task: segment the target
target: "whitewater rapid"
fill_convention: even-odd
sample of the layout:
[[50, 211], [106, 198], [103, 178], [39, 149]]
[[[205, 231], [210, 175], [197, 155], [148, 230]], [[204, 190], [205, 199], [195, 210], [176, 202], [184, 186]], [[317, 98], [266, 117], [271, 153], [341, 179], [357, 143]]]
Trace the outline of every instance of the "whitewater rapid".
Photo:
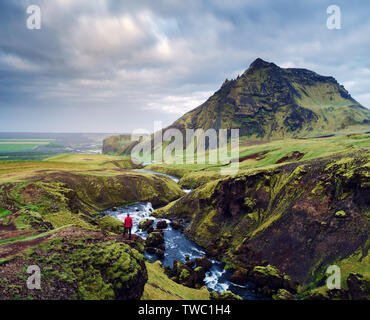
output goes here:
[[[112, 216], [123, 222], [128, 213], [133, 220], [133, 225], [132, 232], [145, 239], [148, 237], [147, 233], [142, 231], [138, 228], [140, 221], [150, 219], [154, 221], [153, 225], [155, 229], [158, 221], [166, 220], [168, 225], [164, 230], [165, 244], [165, 253], [164, 258], [160, 259], [154, 254], [145, 253], [145, 257], [150, 261], [160, 260], [164, 266], [168, 266], [172, 268], [174, 260], [178, 260], [184, 263], [187, 256], [192, 260], [196, 258], [200, 258], [206, 255], [205, 251], [199, 246], [189, 239], [181, 232], [172, 228], [170, 224], [170, 220], [160, 218], [158, 219], [150, 215], [154, 210], [150, 202], [145, 202], [117, 208], [117, 211], [109, 210], [104, 211], [103, 214]], [[260, 295], [253, 284], [248, 282], [243, 286], [235, 284], [230, 281], [231, 272], [224, 269], [224, 263], [214, 259], [210, 259], [213, 265], [210, 271], [206, 273], [204, 281], [205, 285], [212, 291], [222, 292], [229, 290], [245, 299], [263, 299], [263, 296]], [[143, 169], [137, 169], [137, 171], [168, 176], [178, 184], [179, 179], [176, 177]], [[193, 190], [183, 190], [190, 193]]]

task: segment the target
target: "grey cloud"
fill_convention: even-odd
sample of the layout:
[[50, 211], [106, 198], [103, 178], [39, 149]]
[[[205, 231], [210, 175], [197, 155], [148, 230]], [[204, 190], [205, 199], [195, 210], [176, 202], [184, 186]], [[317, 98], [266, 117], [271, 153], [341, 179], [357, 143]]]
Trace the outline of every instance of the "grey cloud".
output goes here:
[[143, 127], [151, 129], [153, 120], [162, 120], [166, 126], [178, 117], [183, 108], [183, 113], [194, 107], [220, 86], [224, 79], [234, 77], [245, 69], [255, 58], [260, 57], [281, 65], [308, 68], [325, 75], [332, 75], [347, 86], [353, 96], [366, 106], [370, 106], [369, 81], [370, 60], [368, 53], [370, 48], [368, 15], [370, 3], [365, 0], [348, 3], [341, 2], [343, 29], [331, 31], [326, 28], [326, 8], [332, 1], [306, 0], [297, 2], [268, 0], [256, 1], [246, 0], [223, 1], [219, 0], [207, 1], [196, 0], [182, 1], [165, 0], [157, 1], [143, 1], [37, 0], [31, 2], [42, 7], [42, 30], [32, 31], [25, 28], [26, 13], [25, 9], [31, 1], [19, 0], [3, 0], [0, 5], [0, 125], [3, 131], [19, 130], [52, 131], [110, 131], [124, 132]]

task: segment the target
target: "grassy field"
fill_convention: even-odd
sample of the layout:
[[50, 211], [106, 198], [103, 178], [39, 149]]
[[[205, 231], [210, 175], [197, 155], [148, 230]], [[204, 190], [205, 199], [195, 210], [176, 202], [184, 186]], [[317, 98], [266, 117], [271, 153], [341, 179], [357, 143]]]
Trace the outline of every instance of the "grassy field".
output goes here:
[[[273, 168], [289, 162], [300, 162], [337, 154], [343, 154], [357, 152], [370, 148], [370, 134], [352, 134], [348, 135], [311, 139], [294, 139], [280, 140], [254, 144], [241, 140], [238, 159], [232, 159], [239, 162], [239, 173], [266, 168]], [[81, 154], [62, 154], [38, 161], [0, 161], [0, 182], [19, 181], [43, 171], [62, 171], [100, 175], [118, 175], [122, 169], [135, 169], [128, 156], [114, 156], [97, 154], [93, 155]], [[220, 167], [228, 167], [223, 164], [191, 164], [151, 164], [145, 168], [181, 177], [180, 182], [191, 187], [197, 186], [198, 181], [201, 184], [213, 179], [220, 178]], [[206, 152], [206, 160], [210, 153]]]
[[48, 145], [55, 140], [49, 139], [23, 139], [25, 140], [19, 139], [0, 139], [0, 152], [18, 152], [23, 151], [32, 150], [40, 146], [44, 146]]
[[[243, 173], [256, 170], [278, 167], [289, 162], [301, 162], [329, 156], [336, 154], [341, 155], [348, 153], [360, 152], [370, 148], [370, 134], [352, 134], [324, 138], [304, 139], [290, 139], [265, 142], [260, 142], [252, 145], [250, 141], [245, 141], [241, 140], [239, 148], [239, 159], [234, 159], [231, 161], [239, 161], [239, 168], [238, 173]], [[181, 177], [180, 183], [185, 187], [193, 188], [198, 186], [213, 179], [222, 178], [220, 171], [221, 167], [227, 168], [227, 165], [219, 164], [186, 164], [186, 162], [177, 164], [152, 164], [146, 167], [148, 169]], [[206, 158], [210, 155], [207, 151]]]
[[127, 157], [123, 157], [103, 155], [98, 154], [94, 155], [78, 154], [62, 154], [40, 161], [0, 161], [0, 183], [20, 181], [40, 173], [61, 171], [79, 173], [86, 173], [92, 175], [115, 175], [120, 174], [119, 169], [131, 169], [131, 162]]

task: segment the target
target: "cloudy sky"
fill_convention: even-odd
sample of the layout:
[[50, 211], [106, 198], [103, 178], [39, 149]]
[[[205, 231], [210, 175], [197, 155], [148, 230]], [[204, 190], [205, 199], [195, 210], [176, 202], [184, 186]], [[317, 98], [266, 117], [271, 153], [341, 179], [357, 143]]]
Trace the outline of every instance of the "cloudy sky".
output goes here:
[[[95, 0], [1, 0], [0, 5], [0, 131], [75, 132], [128, 132], [141, 128], [153, 129], [153, 121], [160, 121], [167, 125], [206, 100], [224, 81], [241, 74], [257, 56], [285, 67], [308, 68], [321, 74], [333, 76], [350, 91], [353, 97], [365, 106], [370, 108], [370, 0], [302, 0], [298, 1], [272, 0]], [[329, 30], [326, 25], [328, 5], [340, 5], [342, 25], [341, 30]], [[41, 8], [41, 30], [27, 30], [27, 7], [34, 4]]]

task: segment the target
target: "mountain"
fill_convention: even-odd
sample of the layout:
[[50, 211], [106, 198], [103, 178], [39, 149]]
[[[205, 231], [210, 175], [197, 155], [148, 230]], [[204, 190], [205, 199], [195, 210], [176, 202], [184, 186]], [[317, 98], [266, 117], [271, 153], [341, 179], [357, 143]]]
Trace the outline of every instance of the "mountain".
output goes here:
[[103, 140], [103, 148], [102, 150], [103, 154], [120, 154], [124, 153], [126, 147], [130, 145], [131, 143], [131, 135], [129, 134], [120, 134], [122, 135], [117, 135], [111, 136]]
[[[332, 77], [322, 76], [310, 70], [294, 68], [281, 68], [275, 64], [257, 58], [242, 75], [233, 80], [225, 80], [220, 89], [216, 92], [204, 103], [181, 117], [167, 128], [176, 128], [184, 132], [185, 129], [227, 129], [238, 128], [240, 135], [252, 139], [263, 139], [261, 140], [292, 138], [315, 137], [334, 134], [340, 132], [363, 132], [370, 131], [370, 111], [351, 97], [347, 90]], [[136, 143], [127, 144], [127, 136], [117, 136], [104, 141], [104, 153], [128, 154]]]
[[290, 68], [286, 69], [258, 58], [250, 66], [242, 75], [231, 81], [227, 80], [223, 83], [222, 87], [203, 104], [181, 117], [170, 126], [181, 130], [201, 128], [205, 130], [210, 128], [219, 129], [239, 128], [241, 136], [266, 139], [293, 137], [319, 136], [325, 134], [332, 134], [342, 129], [370, 130], [370, 111], [351, 97], [347, 90], [332, 77], [326, 77], [305, 69]]

